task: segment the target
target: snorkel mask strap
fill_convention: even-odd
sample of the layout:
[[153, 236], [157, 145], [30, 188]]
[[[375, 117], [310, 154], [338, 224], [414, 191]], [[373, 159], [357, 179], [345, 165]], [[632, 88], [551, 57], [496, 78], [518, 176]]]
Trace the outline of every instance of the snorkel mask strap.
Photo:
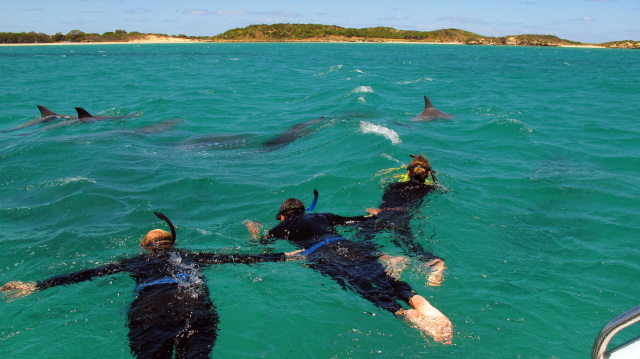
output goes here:
[[318, 191], [315, 188], [314, 191], [314, 198], [311, 204], [306, 210], [308, 212], [313, 211], [314, 208], [317, 203], [319, 195]]
[[171, 221], [163, 214], [159, 212], [154, 212], [154, 213], [159, 219], [163, 220], [169, 225], [173, 239], [174, 243], [176, 240], [176, 233], [175, 228]]

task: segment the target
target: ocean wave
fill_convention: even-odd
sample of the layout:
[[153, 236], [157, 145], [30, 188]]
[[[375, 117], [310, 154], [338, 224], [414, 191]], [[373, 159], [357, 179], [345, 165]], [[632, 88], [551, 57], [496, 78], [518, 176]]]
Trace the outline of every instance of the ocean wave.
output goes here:
[[80, 176], [78, 177], [73, 177], [57, 179], [55, 182], [57, 184], [62, 184], [62, 185], [70, 183], [81, 182], [96, 183], [96, 181], [92, 179], [85, 177]]
[[369, 86], [360, 86], [352, 90], [351, 94], [362, 93], [372, 93], [375, 91]]
[[529, 137], [533, 131], [533, 130], [520, 120], [507, 118], [508, 119], [502, 119], [495, 122], [493, 126], [497, 126], [499, 129], [503, 129], [507, 131], [514, 131], [518, 132], [518, 135], [524, 137]]
[[47, 181], [41, 184], [37, 185], [31, 185], [27, 187], [27, 191], [35, 188], [46, 187], [62, 186], [73, 183], [96, 183], [96, 181], [92, 179], [85, 177], [81, 176], [77, 177], [62, 178], [51, 181]]
[[381, 135], [390, 140], [393, 144], [397, 144], [402, 142], [398, 134], [394, 131], [386, 127], [369, 123], [370, 122], [360, 121], [360, 128], [363, 133], [373, 133]]
[[342, 69], [343, 65], [335, 65], [337, 66], [332, 66], [327, 70], [314, 75], [315, 76], [321, 76], [326, 75], [332, 72], [338, 71]]
[[398, 84], [413, 84], [425, 82], [433, 81], [433, 79], [429, 77], [423, 77], [418, 79], [406, 81], [401, 81], [395, 82]]

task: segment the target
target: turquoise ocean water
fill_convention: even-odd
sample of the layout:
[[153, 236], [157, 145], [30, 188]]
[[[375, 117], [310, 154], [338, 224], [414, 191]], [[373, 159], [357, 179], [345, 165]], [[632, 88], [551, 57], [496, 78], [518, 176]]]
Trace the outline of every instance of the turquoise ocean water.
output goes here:
[[[0, 134], [0, 283], [15, 280], [32, 281], [97, 265], [138, 253], [138, 238], [152, 228], [165, 228], [151, 211], [163, 211], [176, 225], [181, 248], [249, 253], [265, 249], [251, 242], [242, 221], [250, 219], [273, 227], [275, 212], [284, 198], [298, 197], [308, 204], [316, 187], [321, 195], [316, 211], [356, 216], [377, 205], [390, 175], [378, 171], [409, 163], [411, 152], [427, 155], [446, 190], [425, 203], [411, 224], [427, 248], [447, 260], [443, 286], [429, 287], [417, 260], [401, 276], [452, 320], [455, 334], [453, 347], [427, 341], [416, 330], [298, 262], [216, 266], [205, 271], [221, 322], [214, 358], [587, 358], [598, 330], [614, 317], [640, 303], [638, 294], [640, 207], [640, 53], [628, 50], [395, 44], [216, 44], [126, 45], [0, 47], [0, 131], [38, 118], [37, 104], [61, 114], [74, 114], [76, 105], [98, 116], [133, 115], [127, 118], [46, 129], [46, 124]], [[51, 288], [0, 306], [0, 358], [130, 358], [124, 311], [133, 298], [133, 280], [122, 274], [64, 287]], [[310, 133], [288, 145], [265, 149], [262, 144], [295, 124], [326, 116]], [[438, 109], [455, 116], [450, 120], [410, 122], [423, 108], [423, 95], [428, 95]], [[388, 253], [400, 254], [384, 234], [378, 238]], [[287, 242], [277, 242], [272, 250], [293, 250]]]

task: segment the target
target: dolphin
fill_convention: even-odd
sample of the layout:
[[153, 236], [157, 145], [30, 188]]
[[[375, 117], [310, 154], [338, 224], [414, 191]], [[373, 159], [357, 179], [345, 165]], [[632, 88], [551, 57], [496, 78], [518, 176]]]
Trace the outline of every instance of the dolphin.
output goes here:
[[426, 95], [424, 96], [425, 104], [424, 110], [417, 116], [410, 121], [429, 121], [438, 118], [451, 118], [452, 116], [436, 109], [433, 105], [430, 99]]
[[74, 116], [57, 114], [45, 107], [40, 105], [36, 105], [40, 111], [41, 115], [40, 117], [22, 124], [18, 126], [8, 129], [0, 131], [0, 133], [4, 133], [9, 132], [28, 127], [36, 125], [43, 123], [47, 123], [55, 121], [61, 119], [68, 119], [77, 118]]
[[62, 122], [54, 124], [48, 126], [32, 132], [23, 135], [26, 136], [39, 132], [47, 130], [51, 130], [60, 127], [73, 125], [81, 123], [87, 123], [109, 119], [120, 119], [134, 116], [137, 114], [133, 114], [122, 116], [93, 116], [87, 111], [79, 107], [75, 107], [78, 114], [78, 117], [72, 116], [68, 116], [69, 120]]
[[283, 147], [306, 135], [316, 132], [318, 129], [312, 127], [316, 124], [321, 122], [327, 118], [323, 116], [303, 123], [293, 125], [290, 127], [283, 133], [263, 143], [263, 147], [265, 151], [270, 151], [278, 149]]
[[80, 107], [75, 108], [78, 114], [78, 118], [79, 122], [89, 122], [102, 120], [109, 119], [119, 119], [129, 117], [133, 116], [132, 115], [122, 116], [94, 116], [84, 109]]

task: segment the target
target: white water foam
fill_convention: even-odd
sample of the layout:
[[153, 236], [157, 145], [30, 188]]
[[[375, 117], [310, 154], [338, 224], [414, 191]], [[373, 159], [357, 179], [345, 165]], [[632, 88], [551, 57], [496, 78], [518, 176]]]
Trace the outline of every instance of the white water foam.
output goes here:
[[375, 91], [369, 86], [359, 86], [352, 91], [352, 94], [359, 93], [372, 93]]
[[433, 79], [429, 77], [423, 77], [415, 80], [405, 81], [396, 82], [399, 84], [413, 84], [420, 83], [424, 82], [433, 81]]
[[363, 133], [373, 133], [381, 135], [385, 137], [390, 140], [393, 144], [397, 144], [402, 142], [398, 134], [394, 131], [386, 127], [378, 125], [363, 121], [360, 121], [360, 128]]

